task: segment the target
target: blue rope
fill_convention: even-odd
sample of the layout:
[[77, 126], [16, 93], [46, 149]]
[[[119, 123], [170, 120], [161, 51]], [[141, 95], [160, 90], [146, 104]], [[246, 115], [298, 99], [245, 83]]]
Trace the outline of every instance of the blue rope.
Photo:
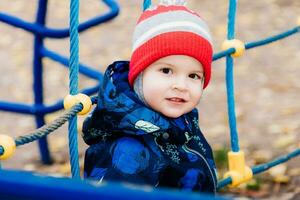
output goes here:
[[228, 111], [229, 123], [231, 139], [231, 148], [233, 152], [238, 152], [239, 150], [239, 142], [237, 129], [235, 111], [234, 93], [233, 72], [233, 59], [231, 56], [227, 56], [226, 59], [226, 77], [227, 97], [227, 103]]
[[246, 50], [247, 49], [250, 49], [256, 47], [271, 43], [272, 42], [274, 42], [282, 39], [292, 35], [296, 33], [300, 32], [300, 26], [298, 26], [294, 28], [285, 32], [278, 34], [279, 35], [272, 36], [263, 40], [258, 41], [249, 43], [245, 45]]
[[[70, 3], [70, 52], [69, 75], [69, 80], [70, 80], [69, 84], [70, 94], [74, 95], [78, 94], [78, 83], [79, 61], [79, 36], [78, 32], [79, 16], [79, 0], [71, 0]], [[72, 177], [76, 178], [80, 178], [80, 173], [79, 162], [78, 157], [79, 157], [78, 153], [77, 122], [77, 116], [75, 116], [69, 120], [69, 144], [70, 160]]]
[[[228, 113], [230, 130], [231, 138], [231, 148], [233, 152], [237, 152], [239, 151], [238, 134], [236, 124], [235, 106], [234, 93], [234, 86], [233, 63], [233, 59], [231, 55], [227, 55], [226, 58], [226, 79], [227, 99]], [[229, 4], [228, 21], [228, 28], [227, 39], [229, 40], [234, 38], [235, 32], [235, 26], [234, 28], [235, 22], [236, 4], [236, 0], [230, 0]]]
[[237, 1], [236, 3], [237, 0], [230, 0], [229, 2], [228, 19], [228, 26], [227, 39], [234, 39], [235, 35], [235, 20]]
[[253, 167], [252, 170], [254, 174], [260, 173], [269, 169], [270, 168], [280, 164], [286, 162], [292, 158], [296, 157], [300, 155], [300, 147], [292, 152], [284, 156], [282, 156], [274, 160], [267, 163], [266, 163]]
[[[4, 152], [4, 149], [1, 145], [0, 147], [0, 154], [1, 156]], [[0, 161], [0, 169], [2, 169], [2, 166]]]
[[[264, 39], [248, 43], [245, 44], [245, 49], [247, 50], [256, 47], [261, 46], [277, 41], [293, 35], [300, 32], [300, 26], [299, 26], [292, 28], [293, 29], [281, 33], [273, 36], [268, 37]], [[231, 54], [235, 52], [235, 50], [234, 48], [230, 48], [230, 49], [225, 50], [218, 53], [214, 54], [213, 59], [215, 61], [226, 56]]]
[[70, 55], [69, 72], [70, 72], [69, 76], [70, 80], [69, 84], [70, 94], [74, 95], [78, 94], [78, 82], [79, 62], [79, 36], [78, 32], [79, 4], [79, 0], [71, 0], [70, 9]]
[[[41, 50], [42, 55], [55, 61], [63, 65], [64, 66], [69, 67], [69, 59], [55, 52], [50, 50], [45, 47], [44, 46]], [[102, 82], [103, 76], [99, 71], [90, 67], [86, 65], [82, 64], [79, 63], [79, 73], [81, 73], [81, 74], [96, 80], [99, 82]]]
[[77, 128], [77, 116], [75, 116], [69, 120], [69, 126], [68, 124], [69, 134], [69, 148], [70, 160], [72, 177], [75, 178], [80, 178], [80, 174], [79, 159], [78, 147]]
[[147, 8], [148, 9], [151, 5], [151, 0], [144, 0], [143, 7], [144, 12]]
[[[278, 158], [266, 163], [252, 167], [252, 170], [253, 174], [257, 174], [265, 171], [273, 167], [288, 161], [289, 160], [296, 157], [300, 155], [300, 148], [299, 148], [287, 154], [287, 155], [279, 157]], [[217, 188], [219, 189], [229, 184], [231, 184], [232, 180], [231, 177], [230, 177], [223, 179], [218, 182], [218, 186]]]

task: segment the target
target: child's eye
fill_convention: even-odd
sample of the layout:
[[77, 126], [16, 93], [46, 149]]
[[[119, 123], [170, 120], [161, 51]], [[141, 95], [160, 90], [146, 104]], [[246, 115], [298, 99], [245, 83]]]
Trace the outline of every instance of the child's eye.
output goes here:
[[160, 69], [161, 72], [165, 74], [171, 74], [172, 72], [173, 71], [169, 68], [164, 68]]
[[201, 80], [202, 78], [203, 77], [197, 74], [190, 74], [189, 77], [195, 80]]

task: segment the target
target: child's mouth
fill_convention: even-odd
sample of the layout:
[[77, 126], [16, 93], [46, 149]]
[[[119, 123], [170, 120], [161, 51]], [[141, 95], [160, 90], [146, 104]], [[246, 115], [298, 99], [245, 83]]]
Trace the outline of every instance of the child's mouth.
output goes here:
[[171, 97], [173, 98], [166, 98], [167, 100], [175, 103], [184, 103], [187, 101], [185, 99], [176, 97]]

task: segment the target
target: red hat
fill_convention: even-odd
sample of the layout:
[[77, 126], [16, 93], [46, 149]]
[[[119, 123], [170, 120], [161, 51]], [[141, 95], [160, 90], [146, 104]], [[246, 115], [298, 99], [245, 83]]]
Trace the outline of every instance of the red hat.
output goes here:
[[207, 25], [199, 15], [183, 6], [179, 5], [160, 5], [154, 8], [151, 8], [142, 13], [141, 17], [139, 19], [135, 28], [133, 40], [133, 51], [130, 62], [129, 76], [128, 77], [130, 85], [133, 86], [133, 84], [138, 75], [147, 67], [158, 59], [171, 55], [185, 55], [193, 57], [202, 64], [205, 78], [203, 88], [207, 86], [209, 82], [211, 74], [212, 50], [212, 46], [211, 37]]

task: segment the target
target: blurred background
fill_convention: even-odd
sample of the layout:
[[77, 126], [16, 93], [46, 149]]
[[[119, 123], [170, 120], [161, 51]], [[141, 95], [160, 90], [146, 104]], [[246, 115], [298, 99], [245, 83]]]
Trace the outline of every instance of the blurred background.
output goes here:
[[[300, 146], [300, 136], [300, 33], [268, 45], [249, 50], [241, 57], [235, 60], [235, 92], [237, 123], [241, 149], [245, 151], [247, 163], [250, 166], [271, 160], [277, 156], [285, 154]], [[80, 34], [80, 62], [103, 72], [110, 63], [117, 60], [129, 60], [131, 52], [131, 39], [133, 30], [138, 17], [142, 11], [142, 0], [119, 0], [120, 14], [113, 20], [100, 25]], [[33, 35], [0, 22], [0, 100], [27, 103], [33, 103], [32, 84], [32, 77]], [[256, 41], [285, 31], [295, 27], [300, 16], [300, 0], [270, 0], [258, 1], [238, 0], [236, 27], [236, 38], [246, 42]], [[227, 114], [225, 75], [225, 59], [221, 59], [213, 63], [213, 75], [209, 86], [206, 90], [199, 106], [200, 120], [200, 126], [205, 135], [215, 152], [215, 157], [219, 170], [219, 174], [223, 173], [227, 166], [226, 153], [230, 148], [230, 141]], [[300, 157], [288, 162], [258, 176], [248, 184], [244, 184], [240, 188], [223, 190], [226, 194], [248, 198], [271, 199], [300, 199]], [[40, 163], [37, 143], [31, 143], [18, 148], [15, 155], [10, 159], [1, 163], [4, 168], [25, 170], [39, 172], [59, 176], [69, 175], [69, 158], [67, 135], [67, 125], [65, 125], [49, 137], [49, 144], [55, 164], [46, 167]], [[187, 6], [200, 14], [209, 25], [214, 41], [214, 53], [221, 51], [221, 45], [227, 35], [227, 19], [228, 1], [213, 0], [187, 0]], [[44, 59], [44, 96], [46, 104], [51, 104], [68, 94], [68, 72], [66, 68], [48, 59]], [[11, 135], [15, 137], [27, 134], [35, 129], [35, 122], [32, 116], [0, 111], [1, 120], [0, 127], [0, 133]], [[34, 23], [38, 1], [12, 0], [1, 0], [0, 5], [0, 12], [7, 13]], [[57, 0], [49, 0], [46, 26], [54, 28], [64, 28], [69, 26], [69, 1]], [[80, 23], [107, 11], [107, 7], [100, 0], [82, 0], [80, 4]], [[69, 39], [48, 39], [44, 42], [48, 48], [66, 56], [69, 56]], [[80, 89], [95, 85], [96, 82], [81, 75], [78, 83]], [[87, 147], [79, 136], [80, 162], [82, 166], [84, 151]], [[62, 111], [47, 116], [45, 121], [49, 122], [62, 114]], [[85, 117], [79, 117], [80, 125]]]

